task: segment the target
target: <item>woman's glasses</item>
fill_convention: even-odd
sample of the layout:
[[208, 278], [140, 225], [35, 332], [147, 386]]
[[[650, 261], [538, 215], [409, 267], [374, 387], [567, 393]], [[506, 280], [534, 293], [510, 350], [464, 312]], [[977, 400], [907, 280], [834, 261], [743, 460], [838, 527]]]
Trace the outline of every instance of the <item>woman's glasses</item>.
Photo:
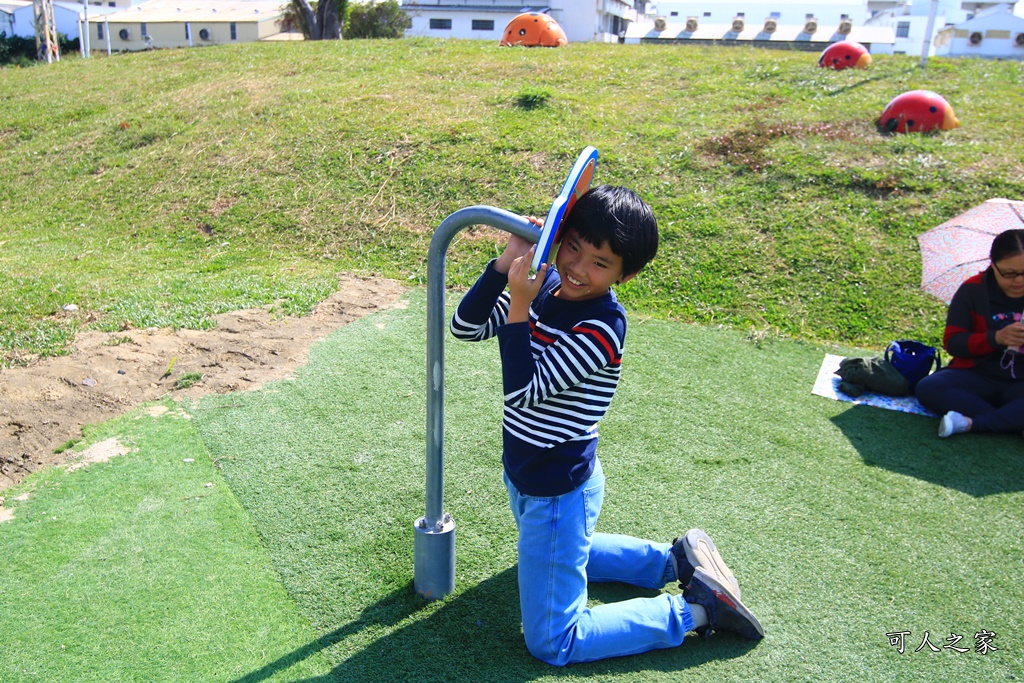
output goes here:
[[998, 268], [993, 262], [992, 265], [996, 272], [1003, 278], [1007, 280], [1014, 280], [1020, 278], [1024, 278], [1024, 271], [1011, 271], [1005, 272]]

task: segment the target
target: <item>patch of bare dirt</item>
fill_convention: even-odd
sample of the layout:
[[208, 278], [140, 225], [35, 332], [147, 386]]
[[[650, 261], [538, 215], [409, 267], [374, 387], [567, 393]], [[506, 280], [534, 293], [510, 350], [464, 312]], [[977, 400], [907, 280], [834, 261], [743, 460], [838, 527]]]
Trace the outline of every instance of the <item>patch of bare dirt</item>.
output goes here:
[[[81, 426], [106, 420], [134, 407], [170, 394], [174, 399], [258, 388], [267, 382], [282, 379], [306, 361], [310, 345], [357, 318], [395, 304], [406, 288], [396, 281], [343, 276], [338, 291], [318, 306], [310, 316], [275, 319], [267, 308], [229, 312], [216, 317], [216, 328], [208, 330], [135, 329], [111, 333], [91, 331], [78, 335], [72, 355], [42, 359], [27, 366], [0, 370], [0, 491], [42, 467], [65, 462], [82, 454], [54, 454], [54, 450], [71, 440], [81, 438]], [[202, 378], [185, 388], [188, 378]]]
[[103, 441], [94, 444], [75, 456], [81, 458], [68, 466], [67, 471], [72, 471], [83, 468], [87, 468], [91, 464], [105, 462], [116, 457], [127, 454], [131, 449], [121, 444], [117, 437], [111, 437]]

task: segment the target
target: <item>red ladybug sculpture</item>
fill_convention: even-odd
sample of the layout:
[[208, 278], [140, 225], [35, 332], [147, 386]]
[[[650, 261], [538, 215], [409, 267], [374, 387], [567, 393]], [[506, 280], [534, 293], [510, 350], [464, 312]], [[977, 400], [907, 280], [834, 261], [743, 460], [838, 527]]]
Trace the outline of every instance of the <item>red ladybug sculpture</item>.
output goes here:
[[872, 63], [872, 58], [867, 49], [862, 44], [852, 41], [840, 41], [830, 45], [821, 53], [818, 64], [821, 68], [831, 68], [835, 70], [842, 70], [848, 68], [867, 69]]
[[888, 132], [904, 133], [913, 132], [927, 132], [935, 130], [951, 130], [959, 126], [959, 122], [948, 102], [938, 94], [925, 90], [914, 90], [902, 94], [891, 100], [884, 110], [879, 121], [880, 127]]
[[554, 18], [549, 15], [537, 12], [527, 12], [519, 15], [512, 19], [506, 27], [500, 42], [500, 46], [514, 46], [519, 45], [529, 47], [537, 46], [550, 47], [556, 47], [568, 44], [567, 36]]

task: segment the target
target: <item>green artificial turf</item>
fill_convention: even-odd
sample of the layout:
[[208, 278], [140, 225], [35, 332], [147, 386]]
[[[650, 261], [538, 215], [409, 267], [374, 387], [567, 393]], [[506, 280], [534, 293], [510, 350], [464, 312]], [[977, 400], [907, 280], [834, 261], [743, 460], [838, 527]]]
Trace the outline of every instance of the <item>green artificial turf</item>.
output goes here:
[[[746, 338], [732, 331], [632, 318], [620, 390], [602, 426], [601, 456], [609, 481], [600, 530], [667, 540], [695, 525], [709, 531], [740, 580], [745, 602], [762, 618], [768, 637], [756, 646], [724, 636], [689, 640], [681, 648], [556, 670], [533, 660], [523, 645], [518, 618], [514, 527], [500, 475], [500, 371], [495, 344], [446, 344], [445, 508], [457, 523], [456, 592], [439, 602], [426, 603], [413, 592], [413, 521], [424, 512], [425, 445], [424, 296], [414, 291], [406, 308], [393, 309], [352, 323], [317, 346], [296, 378], [256, 392], [205, 398], [191, 408], [197, 430], [256, 527], [290, 596], [318, 633], [306, 646], [324, 654], [334, 669], [323, 681], [451, 681], [588, 680], [631, 681], [994, 681], [1024, 677], [1021, 565], [1024, 548], [1024, 460], [1019, 436], [968, 436], [938, 440], [935, 419], [836, 402], [809, 394], [825, 350], [793, 341]], [[607, 601], [654, 593], [623, 585], [594, 586], [592, 600]], [[982, 631], [995, 633], [987, 655], [973, 650]], [[951, 634], [964, 636], [967, 654], [944, 648]], [[887, 634], [909, 630], [901, 655]], [[926, 632], [941, 652], [918, 651]], [[285, 657], [263, 671], [290, 670]]]
[[289, 671], [263, 677], [268, 681], [288, 681], [328, 670], [320, 653], [302, 651], [313, 631], [285, 593], [254, 525], [225, 482], [183, 411], [170, 402], [161, 405], [172, 410], [157, 418], [141, 410], [88, 430], [88, 444], [115, 438], [129, 453], [73, 471], [59, 466], [37, 473], [3, 494], [15, 518], [0, 525], [0, 679], [6, 683], [39, 681], [87, 683], [178, 681], [184, 683], [227, 681], [261, 668], [267, 662], [291, 657]]

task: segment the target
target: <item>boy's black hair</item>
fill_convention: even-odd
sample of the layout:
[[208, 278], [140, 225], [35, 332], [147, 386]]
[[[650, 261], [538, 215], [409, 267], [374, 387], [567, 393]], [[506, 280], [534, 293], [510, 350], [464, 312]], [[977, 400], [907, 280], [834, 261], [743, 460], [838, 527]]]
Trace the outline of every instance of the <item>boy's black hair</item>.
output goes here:
[[656, 254], [658, 246], [658, 232], [656, 220], [650, 207], [633, 191], [623, 187], [605, 185], [592, 188], [577, 201], [565, 220], [564, 231], [575, 229], [580, 238], [599, 248], [605, 244], [609, 245], [613, 253], [621, 257], [623, 262], [623, 275], [631, 275], [640, 271]]
[[996, 236], [993, 241], [990, 252], [990, 262], [995, 262], [1024, 253], [1024, 229], [1011, 229], [1003, 232]]

